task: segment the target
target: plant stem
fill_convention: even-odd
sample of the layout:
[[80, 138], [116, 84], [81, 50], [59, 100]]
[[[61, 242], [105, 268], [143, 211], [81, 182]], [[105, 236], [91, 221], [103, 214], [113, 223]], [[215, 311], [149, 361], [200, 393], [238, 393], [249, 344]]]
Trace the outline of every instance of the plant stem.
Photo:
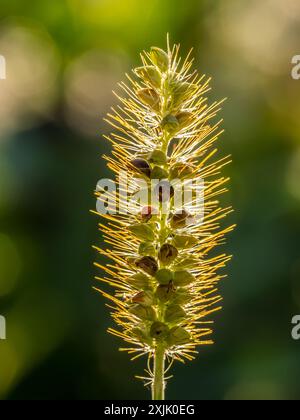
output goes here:
[[159, 344], [157, 344], [154, 357], [154, 379], [152, 387], [152, 399], [157, 401], [166, 399], [165, 398], [165, 383], [164, 379], [165, 367], [165, 349], [163, 345]]

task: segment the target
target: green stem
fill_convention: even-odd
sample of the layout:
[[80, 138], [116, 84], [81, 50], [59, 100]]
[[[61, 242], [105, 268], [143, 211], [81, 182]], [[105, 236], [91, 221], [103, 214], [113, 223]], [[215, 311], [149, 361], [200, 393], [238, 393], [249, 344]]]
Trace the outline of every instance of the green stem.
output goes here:
[[[154, 355], [154, 375], [152, 389], [152, 399], [155, 401], [160, 401], [165, 400], [165, 347], [163, 343], [157, 342]], [[160, 246], [164, 245], [167, 238], [167, 219], [168, 215], [163, 214], [160, 211], [160, 218], [161, 222], [160, 227], [160, 239], [159, 237]], [[168, 93], [166, 90], [166, 81], [163, 88], [163, 106], [162, 113], [161, 117], [164, 118], [166, 116], [168, 103]], [[171, 138], [164, 132], [161, 147], [162, 151], [167, 154], [169, 142]], [[164, 305], [159, 305], [158, 312], [159, 320], [163, 322], [164, 320]], [[163, 168], [168, 170], [168, 163]], [[169, 72], [168, 70], [167, 79], [169, 76]]]
[[152, 388], [152, 399], [156, 401], [160, 401], [165, 399], [165, 383], [164, 379], [165, 367], [165, 349], [162, 344], [157, 344], [154, 357], [154, 378]]

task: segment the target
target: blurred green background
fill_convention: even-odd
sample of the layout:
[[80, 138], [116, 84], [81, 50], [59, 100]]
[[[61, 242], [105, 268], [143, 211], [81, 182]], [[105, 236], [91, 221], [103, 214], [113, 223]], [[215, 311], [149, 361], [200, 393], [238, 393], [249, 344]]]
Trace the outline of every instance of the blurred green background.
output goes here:
[[230, 277], [221, 284], [225, 309], [216, 315], [215, 346], [201, 349], [196, 361], [186, 366], [177, 364], [173, 371], [175, 378], [168, 383], [167, 395], [168, 399], [300, 399], [300, 342], [291, 340], [291, 318], [300, 311], [300, 82], [291, 78], [291, 58], [300, 52], [300, 4], [298, 0], [150, 0], [146, 2], [135, 0], [1, 0], [0, 52], [7, 60], [7, 79], [0, 83], [0, 314], [7, 317], [7, 341], [0, 341], [0, 399], [147, 399], [151, 394], [133, 376], [144, 372], [145, 360], [133, 363], [117, 348], [123, 343], [105, 332], [111, 321], [104, 300], [91, 290], [96, 272], [92, 264], [95, 257], [90, 245], [102, 243], [97, 230], [97, 218], [88, 213], [96, 206], [93, 191], [99, 178], [110, 175], [100, 156], [110, 148], [100, 136], [109, 129], [101, 119], [115, 101], [111, 93], [126, 72], [139, 63], [139, 52], [153, 45], [165, 47], [167, 31], [173, 42], [180, 42], [184, 54], [193, 46], [198, 70], [213, 77], [212, 99], [228, 97], [222, 113], [226, 131], [219, 145], [222, 154], [233, 154], [233, 164], [226, 171], [232, 177], [231, 192], [226, 199], [233, 203], [235, 210], [228, 223], [238, 223], [238, 229], [230, 236], [226, 250], [235, 256], [227, 271]]

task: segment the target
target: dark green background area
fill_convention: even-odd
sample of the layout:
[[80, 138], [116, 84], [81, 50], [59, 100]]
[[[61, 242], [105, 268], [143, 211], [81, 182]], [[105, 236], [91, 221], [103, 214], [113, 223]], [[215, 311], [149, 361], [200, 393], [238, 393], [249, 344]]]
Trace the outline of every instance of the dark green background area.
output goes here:
[[90, 246], [102, 244], [101, 234], [97, 232], [97, 218], [88, 212], [96, 207], [93, 191], [99, 179], [110, 175], [101, 157], [110, 147], [100, 136], [110, 130], [101, 119], [115, 102], [111, 91], [130, 69], [139, 63], [139, 52], [154, 45], [165, 47], [167, 31], [173, 42], [181, 42], [183, 55], [193, 46], [197, 70], [213, 77], [210, 100], [228, 97], [221, 114], [225, 131], [219, 142], [220, 156], [232, 153], [233, 163], [224, 172], [232, 178], [230, 192], [222, 201], [233, 204], [235, 211], [226, 222], [239, 224], [222, 250], [235, 256], [225, 272], [229, 277], [220, 284], [225, 308], [215, 315], [215, 346], [200, 349], [197, 360], [184, 366], [177, 363], [167, 389], [167, 399], [300, 399], [300, 343], [291, 339], [291, 318], [300, 312], [300, 82], [291, 78], [291, 58], [300, 52], [300, 9], [298, 0], [214, 0], [167, 0], [161, 1], [109, 0], [2, 0], [0, 14], [0, 54], [7, 59], [7, 79], [0, 82], [0, 312], [7, 320], [7, 341], [0, 341], [0, 399], [148, 399], [151, 393], [133, 376], [143, 374], [145, 359], [132, 363], [126, 354], [117, 351], [124, 344], [105, 332], [112, 324], [106, 302], [92, 290], [97, 272], [93, 265], [96, 256]]

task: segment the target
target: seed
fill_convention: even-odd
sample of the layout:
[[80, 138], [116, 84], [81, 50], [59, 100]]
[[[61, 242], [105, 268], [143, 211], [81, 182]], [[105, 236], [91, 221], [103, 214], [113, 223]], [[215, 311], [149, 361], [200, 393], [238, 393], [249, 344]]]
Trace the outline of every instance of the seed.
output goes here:
[[153, 297], [153, 293], [150, 291], [144, 291], [139, 293], [132, 298], [132, 303], [141, 304], [139, 305], [145, 306], [149, 306], [153, 305], [154, 301]]
[[175, 304], [168, 306], [168, 307], [165, 314], [165, 321], [168, 323], [178, 323], [184, 319], [186, 318], [186, 313], [180, 305]]
[[155, 180], [159, 180], [159, 181], [164, 179], [168, 179], [168, 172], [162, 168], [158, 166], [155, 166], [152, 171], [151, 174], [151, 179]]
[[174, 133], [179, 127], [179, 123], [176, 117], [172, 115], [168, 115], [162, 120], [161, 124], [162, 128], [168, 132], [169, 133]]
[[170, 346], [177, 345], [182, 345], [186, 344], [190, 341], [191, 337], [189, 332], [183, 328], [181, 327], [174, 327], [170, 330], [167, 341]]
[[129, 310], [129, 312], [137, 317], [142, 320], [153, 321], [156, 319], [156, 314], [153, 308], [150, 306], [134, 305]]
[[198, 243], [198, 239], [196, 237], [189, 235], [176, 235], [173, 240], [173, 244], [176, 248], [181, 249], [185, 249], [190, 248], [194, 246]]
[[171, 280], [169, 283], [169, 285], [159, 285], [155, 293], [156, 298], [160, 300], [163, 303], [165, 303], [169, 301], [174, 297], [175, 293], [175, 289]]
[[154, 111], [159, 112], [160, 108], [160, 98], [157, 92], [153, 89], [149, 89], [145, 88], [147, 89], [142, 89], [137, 92], [137, 94], [140, 100], [154, 110]]
[[170, 173], [170, 179], [181, 179], [186, 178], [194, 173], [195, 168], [192, 165], [188, 164], [181, 163], [177, 163], [171, 168]]
[[160, 88], [161, 86], [161, 75], [160, 73], [155, 66], [143, 66], [145, 67], [140, 67], [136, 69], [135, 70], [135, 74], [136, 72], [137, 76], [143, 79], [147, 82], [149, 83], [156, 88]]
[[169, 244], [164, 244], [161, 248], [158, 255], [159, 259], [164, 265], [168, 265], [176, 259], [178, 255], [178, 250], [173, 246]]
[[195, 278], [192, 274], [185, 270], [180, 270], [182, 271], [176, 271], [174, 274], [174, 285], [177, 287], [182, 287], [190, 285], [190, 284], [195, 282], [196, 279]]
[[197, 87], [198, 86], [187, 82], [175, 80], [173, 80], [170, 84], [170, 88], [172, 89], [173, 95], [173, 105], [175, 108], [182, 104], [186, 99], [193, 95]]
[[180, 229], [188, 226], [194, 223], [195, 221], [194, 217], [188, 212], [186, 210], [182, 210], [175, 213], [172, 217], [170, 223], [171, 227], [175, 229]]
[[159, 284], [162, 285], [169, 285], [169, 283], [173, 281], [173, 277], [174, 275], [172, 271], [168, 269], [161, 269], [156, 273], [155, 277]]
[[135, 224], [128, 227], [128, 230], [133, 234], [139, 239], [145, 241], [153, 242], [155, 239], [155, 234], [152, 229], [150, 225], [145, 223], [141, 223], [143, 224]]
[[166, 52], [161, 49], [156, 47], [153, 47], [152, 46], [150, 55], [152, 60], [162, 72], [166, 72], [168, 70], [169, 66], [169, 56]]
[[197, 258], [191, 257], [187, 257], [182, 260], [177, 262], [174, 266], [174, 270], [178, 271], [183, 270], [189, 270], [194, 268], [199, 265], [199, 261]]
[[156, 150], [150, 155], [149, 160], [150, 162], [159, 165], [165, 165], [167, 162], [167, 157], [165, 153], [163, 151], [159, 150]]
[[161, 322], [154, 322], [151, 327], [150, 332], [151, 337], [159, 341], [160, 341], [167, 337], [169, 332], [169, 327], [165, 324]]
[[154, 244], [150, 242], [142, 242], [139, 247], [139, 251], [138, 251], [140, 255], [145, 256], [152, 256], [152, 257], [156, 255], [156, 250]]
[[131, 331], [131, 335], [135, 338], [136, 338], [143, 343], [145, 343], [149, 345], [151, 345], [152, 341], [151, 337], [149, 336], [148, 335], [146, 332], [139, 328], [133, 328]]
[[172, 300], [173, 303], [176, 304], [180, 305], [184, 305], [190, 302], [192, 298], [192, 293], [185, 289], [177, 289], [173, 299]]
[[176, 114], [176, 118], [179, 124], [180, 128], [184, 128], [190, 125], [193, 120], [194, 115], [190, 112], [186, 111], [179, 112], [181, 113]]
[[151, 287], [150, 278], [146, 275], [142, 273], [137, 273], [128, 279], [129, 284], [131, 285], [137, 289], [143, 289], [143, 290], [147, 289]]
[[158, 270], [158, 265], [156, 261], [153, 257], [149, 256], [146, 256], [141, 259], [136, 261], [135, 263], [138, 268], [142, 270], [148, 274], [152, 276], [154, 276]]
[[151, 168], [149, 164], [146, 160], [139, 158], [137, 159], [133, 159], [135, 160], [131, 161], [131, 164], [136, 170], [149, 178], [150, 178], [151, 174]]

